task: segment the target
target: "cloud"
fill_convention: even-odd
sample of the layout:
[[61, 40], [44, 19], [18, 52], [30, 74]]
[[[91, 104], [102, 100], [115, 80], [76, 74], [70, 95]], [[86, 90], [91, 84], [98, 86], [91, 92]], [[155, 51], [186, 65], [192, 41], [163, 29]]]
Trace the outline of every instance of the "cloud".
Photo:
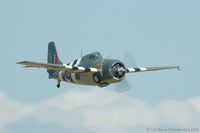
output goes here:
[[11, 123], [17, 122], [26, 117], [34, 113], [35, 111], [35, 107], [31, 105], [30, 105], [20, 102], [15, 101], [9, 98], [6, 94], [1, 92], [0, 95], [0, 132], [4, 132], [6, 131], [5, 126]]
[[130, 97], [122, 93], [118, 93], [105, 90], [101, 89], [96, 89], [92, 88], [92, 89], [84, 91], [73, 90], [57, 96], [48, 99], [39, 103], [33, 104], [26, 104], [22, 102], [17, 102], [11, 99], [3, 93], [0, 93], [0, 124], [3, 129], [7, 125], [18, 122], [24, 118], [33, 117], [39, 121], [46, 124], [51, 123], [55, 123], [64, 128], [69, 129], [89, 129], [96, 132], [124, 132], [131, 131], [135, 128], [144, 128], [144, 132], [147, 127], [159, 127], [163, 126], [180, 127], [184, 128], [189, 127], [193, 127], [198, 126], [197, 123], [200, 123], [200, 97], [190, 99], [183, 101], [162, 101], [155, 104], [149, 104], [148, 102], [138, 99]]

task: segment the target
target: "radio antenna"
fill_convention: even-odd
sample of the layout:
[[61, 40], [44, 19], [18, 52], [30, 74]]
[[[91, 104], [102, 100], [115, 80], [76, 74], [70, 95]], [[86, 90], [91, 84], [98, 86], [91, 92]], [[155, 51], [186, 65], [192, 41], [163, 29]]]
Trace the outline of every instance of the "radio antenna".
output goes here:
[[82, 47], [81, 49], [81, 58], [82, 56]]

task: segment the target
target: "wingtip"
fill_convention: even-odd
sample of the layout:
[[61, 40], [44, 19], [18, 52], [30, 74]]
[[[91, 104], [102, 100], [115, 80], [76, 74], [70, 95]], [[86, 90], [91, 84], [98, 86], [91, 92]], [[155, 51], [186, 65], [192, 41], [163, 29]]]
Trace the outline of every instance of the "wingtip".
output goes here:
[[183, 70], [181, 66], [178, 66], [177, 69], [178, 71], [182, 71]]
[[16, 62], [16, 64], [22, 64], [26, 62], [27, 61], [19, 61], [21, 62]]
[[16, 62], [16, 64], [21, 64], [23, 62]]
[[25, 65], [30, 61], [19, 61], [21, 62], [16, 62], [16, 64]]

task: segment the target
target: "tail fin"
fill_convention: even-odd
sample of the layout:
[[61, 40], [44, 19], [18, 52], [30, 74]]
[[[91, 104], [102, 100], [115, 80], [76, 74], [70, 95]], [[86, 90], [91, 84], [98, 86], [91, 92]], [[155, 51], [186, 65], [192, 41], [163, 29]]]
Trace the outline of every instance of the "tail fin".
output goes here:
[[[56, 50], [55, 44], [52, 40], [52, 42], [49, 42], [48, 47], [48, 54], [47, 63], [52, 64], [62, 64], [62, 63], [59, 58]], [[50, 74], [56, 71], [50, 70], [48, 68], [47, 72]]]

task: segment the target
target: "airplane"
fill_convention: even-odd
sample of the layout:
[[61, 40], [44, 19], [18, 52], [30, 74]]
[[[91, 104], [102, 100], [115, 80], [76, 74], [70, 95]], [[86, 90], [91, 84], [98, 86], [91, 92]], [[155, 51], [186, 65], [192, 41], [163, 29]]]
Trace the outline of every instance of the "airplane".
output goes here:
[[126, 67], [124, 63], [120, 60], [114, 59], [103, 58], [101, 54], [97, 52], [90, 53], [80, 57], [80, 58], [76, 59], [70, 63], [66, 64], [62, 63], [59, 58], [57, 52], [55, 45], [55, 44], [52, 40], [48, 45], [48, 50], [47, 63], [43, 63], [31, 61], [27, 61], [17, 62], [17, 64], [21, 64], [25, 67], [43, 68], [47, 69], [47, 71], [49, 75], [49, 79], [53, 79], [57, 80], [57, 88], [61, 87], [60, 86], [61, 81], [69, 82], [71, 83], [83, 85], [88, 85], [92, 86], [105, 87], [109, 85], [115, 83], [120, 82], [125, 79], [126, 74], [133, 73], [144, 72], [162, 70], [170, 69], [174, 69], [181, 70], [179, 66], [172, 66], [150, 67]]

